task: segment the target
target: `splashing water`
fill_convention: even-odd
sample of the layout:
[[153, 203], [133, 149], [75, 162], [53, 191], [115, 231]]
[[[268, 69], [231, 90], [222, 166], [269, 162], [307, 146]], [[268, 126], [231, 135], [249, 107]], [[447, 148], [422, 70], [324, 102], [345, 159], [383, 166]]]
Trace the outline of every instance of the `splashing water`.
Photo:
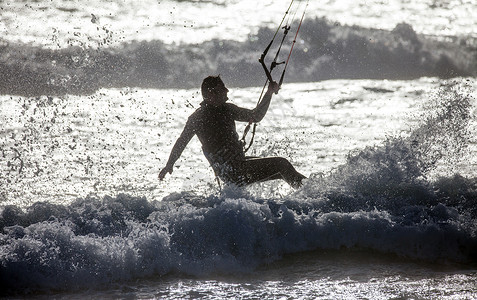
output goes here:
[[456, 175], [431, 178], [430, 174], [440, 162], [453, 162], [448, 157], [459, 156], [469, 141], [468, 124], [472, 107], [469, 96], [456, 85], [445, 85], [439, 91], [424, 119], [414, 130], [404, 136], [389, 138], [380, 146], [370, 147], [351, 153], [344, 164], [325, 175], [315, 174], [305, 184], [303, 188], [281, 199], [259, 198], [241, 190], [226, 189], [222, 194], [205, 196], [189, 192], [174, 193], [160, 201], [149, 201], [143, 197], [126, 195], [80, 198], [67, 205], [38, 202], [25, 209], [15, 205], [4, 206], [0, 218], [0, 279], [6, 290], [13, 292], [23, 290], [79, 289], [141, 278], [175, 273], [205, 277], [209, 274], [249, 272], [261, 264], [276, 260], [286, 254], [313, 250], [340, 249], [364, 249], [413, 259], [433, 262], [475, 264], [477, 260], [477, 180]]
[[326, 177], [318, 173], [314, 176], [319, 178], [317, 185], [313, 180], [313, 191], [318, 194], [324, 191], [336, 191], [379, 196], [397, 196], [401, 190], [411, 194], [410, 187], [419, 188], [427, 185], [430, 176], [440, 166], [444, 165], [444, 175], [449, 175], [458, 162], [464, 158], [465, 152], [471, 140], [471, 135], [469, 127], [473, 107], [470, 92], [456, 83], [450, 83], [443, 86], [436, 94], [428, 106], [420, 124], [407, 135], [396, 137], [389, 137], [379, 146], [374, 146], [352, 152], [348, 155], [346, 163], [332, 171], [330, 175]]

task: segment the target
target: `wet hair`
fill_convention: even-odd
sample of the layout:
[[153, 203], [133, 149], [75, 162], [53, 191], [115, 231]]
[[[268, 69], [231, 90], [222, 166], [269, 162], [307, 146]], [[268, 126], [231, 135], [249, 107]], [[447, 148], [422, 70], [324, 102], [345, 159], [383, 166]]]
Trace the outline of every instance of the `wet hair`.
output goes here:
[[201, 86], [201, 90], [204, 100], [206, 100], [210, 98], [211, 94], [215, 93], [215, 90], [217, 86], [221, 84], [223, 85], [223, 82], [219, 75], [217, 76], [209, 76], [204, 79]]

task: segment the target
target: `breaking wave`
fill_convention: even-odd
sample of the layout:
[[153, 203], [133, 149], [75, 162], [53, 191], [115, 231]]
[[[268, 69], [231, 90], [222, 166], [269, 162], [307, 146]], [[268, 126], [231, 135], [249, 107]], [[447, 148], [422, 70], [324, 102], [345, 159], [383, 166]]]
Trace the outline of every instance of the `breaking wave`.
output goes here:
[[191, 192], [177, 192], [159, 201], [122, 194], [100, 198], [91, 197], [79, 199], [67, 205], [38, 202], [25, 209], [12, 205], [3, 207], [0, 216], [0, 274], [1, 290], [7, 293], [24, 293], [64, 289], [73, 290], [86, 287], [91, 288], [116, 282], [169, 274], [202, 275], [247, 272], [259, 265], [276, 260], [286, 254], [307, 251], [354, 249], [368, 250], [415, 260], [446, 264], [477, 264], [477, 178], [467, 178], [457, 174], [430, 179], [429, 175], [439, 162], [452, 162], [452, 157], [461, 154], [469, 140], [468, 123], [471, 116], [470, 98], [459, 92], [456, 87], [449, 86], [442, 89], [432, 113], [414, 130], [406, 136], [390, 138], [381, 145], [350, 153], [347, 162], [328, 174], [314, 174], [302, 188], [282, 199], [258, 198], [244, 190], [227, 187], [218, 195], [198, 195]]
[[[227, 83], [232, 86], [255, 86], [265, 78], [257, 59], [274, 33], [268, 28], [262, 28], [245, 42], [225, 40], [213, 40], [198, 44], [167, 45], [160, 41], [139, 41], [124, 43], [116, 47], [110, 47], [106, 44], [95, 47], [81, 45], [58, 49], [50, 49], [15, 43], [0, 40], [0, 94], [31, 96], [73, 94], [88, 94], [104, 87], [190, 88], [199, 86], [202, 79], [209, 74], [220, 74], [227, 78]], [[476, 76], [475, 41], [458, 38], [442, 41], [416, 34], [410, 25], [399, 23], [393, 31], [387, 31], [345, 26], [322, 19], [304, 21], [287, 75], [287, 82], [310, 82], [328, 79], [348, 78], [395, 79], [411, 79], [425, 76], [447, 78], [462, 76]], [[286, 53], [291, 44], [291, 35], [282, 52]]]

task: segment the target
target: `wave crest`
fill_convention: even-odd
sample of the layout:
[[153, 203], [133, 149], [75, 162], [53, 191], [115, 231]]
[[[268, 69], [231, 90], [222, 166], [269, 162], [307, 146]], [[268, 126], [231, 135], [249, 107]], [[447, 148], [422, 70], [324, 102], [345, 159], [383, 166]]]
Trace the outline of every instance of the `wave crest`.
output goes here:
[[[222, 74], [230, 85], [239, 87], [254, 86], [265, 78], [257, 60], [274, 33], [269, 28], [262, 28], [245, 42], [225, 40], [214, 40], [196, 44], [167, 45], [159, 41], [135, 41], [112, 47], [103, 46], [96, 48], [76, 46], [55, 50], [0, 41], [0, 93], [30, 96], [73, 94], [89, 94], [102, 87], [120, 87], [129, 86], [153, 88], [191, 88], [199, 86], [203, 78], [210, 74]], [[445, 78], [477, 75], [475, 49], [464, 41], [459, 43], [458, 38], [450, 42], [436, 40], [416, 34], [410, 25], [398, 24], [394, 30], [389, 31], [343, 26], [324, 19], [310, 19], [303, 23], [291, 63], [288, 68], [286, 80], [290, 82], [310, 82], [328, 79], [348, 78], [395, 79], [411, 79], [424, 76]], [[282, 54], [290, 50], [292, 37], [283, 46]]]

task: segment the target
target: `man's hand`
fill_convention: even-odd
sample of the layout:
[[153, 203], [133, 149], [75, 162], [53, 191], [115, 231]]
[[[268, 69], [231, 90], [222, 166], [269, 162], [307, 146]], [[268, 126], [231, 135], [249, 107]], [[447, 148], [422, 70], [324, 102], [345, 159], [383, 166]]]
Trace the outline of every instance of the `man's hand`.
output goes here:
[[280, 88], [277, 82], [273, 81], [271, 81], [270, 83], [269, 81], [268, 92], [277, 94]]
[[173, 172], [173, 168], [172, 166], [166, 165], [167, 166], [163, 168], [160, 172], [158, 176], [159, 180], [161, 180], [162, 181], [167, 173], [171, 174]]

